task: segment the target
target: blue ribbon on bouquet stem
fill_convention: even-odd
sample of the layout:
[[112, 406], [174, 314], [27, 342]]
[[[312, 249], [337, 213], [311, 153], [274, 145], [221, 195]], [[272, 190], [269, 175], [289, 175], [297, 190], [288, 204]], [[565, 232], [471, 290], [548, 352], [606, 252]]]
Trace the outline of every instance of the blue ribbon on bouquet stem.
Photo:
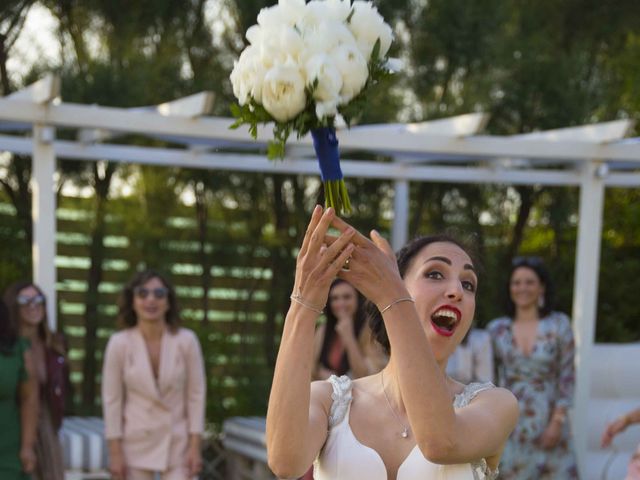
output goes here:
[[340, 166], [338, 143], [334, 127], [324, 127], [311, 130], [313, 142], [321, 173], [321, 177], [324, 186], [325, 200], [326, 207], [332, 207], [339, 213], [349, 213], [351, 209], [350, 201]]

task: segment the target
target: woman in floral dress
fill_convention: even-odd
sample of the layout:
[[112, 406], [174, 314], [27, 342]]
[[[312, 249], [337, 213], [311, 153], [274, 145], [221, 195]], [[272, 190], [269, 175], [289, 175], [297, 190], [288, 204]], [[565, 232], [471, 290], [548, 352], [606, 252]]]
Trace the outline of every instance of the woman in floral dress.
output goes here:
[[507, 316], [495, 319], [489, 324], [488, 329], [492, 337], [500, 385], [512, 391], [518, 399], [520, 410], [519, 422], [508, 442], [501, 463], [501, 480], [554, 480], [577, 479], [578, 473], [566, 410], [572, 406], [575, 373], [574, 362], [574, 340], [569, 318], [564, 314], [552, 310], [552, 290], [548, 274], [541, 261], [536, 258], [525, 258], [515, 261], [510, 274]]

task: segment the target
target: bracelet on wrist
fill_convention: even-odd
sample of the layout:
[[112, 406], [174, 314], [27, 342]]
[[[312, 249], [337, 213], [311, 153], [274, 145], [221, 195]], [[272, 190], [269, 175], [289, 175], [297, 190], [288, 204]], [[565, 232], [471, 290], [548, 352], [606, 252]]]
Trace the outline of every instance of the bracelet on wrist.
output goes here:
[[324, 313], [324, 311], [322, 307], [320, 307], [313, 305], [307, 301], [299, 294], [294, 293], [290, 297], [291, 300], [320, 315]]
[[390, 309], [395, 305], [402, 302], [408, 302], [415, 303], [415, 300], [411, 297], [402, 297], [404, 298], [400, 298], [393, 301], [385, 307], [381, 309], [380, 308], [380, 313], [383, 314]]

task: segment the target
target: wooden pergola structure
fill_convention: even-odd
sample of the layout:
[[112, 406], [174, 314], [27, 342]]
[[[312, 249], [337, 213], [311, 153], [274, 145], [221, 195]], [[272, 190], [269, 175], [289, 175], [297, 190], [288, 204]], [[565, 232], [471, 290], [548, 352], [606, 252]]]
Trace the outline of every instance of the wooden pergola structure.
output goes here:
[[[344, 177], [391, 179], [395, 186], [392, 244], [396, 249], [407, 240], [409, 182], [476, 183], [573, 186], [580, 188], [580, 199], [573, 306], [577, 375], [573, 425], [579, 458], [584, 458], [587, 442], [586, 432], [590, 389], [590, 351], [594, 342], [598, 288], [604, 191], [607, 186], [635, 188], [640, 186], [640, 139], [625, 138], [633, 125], [629, 119], [511, 136], [479, 135], [489, 118], [481, 112], [415, 124], [364, 125], [339, 132]], [[255, 151], [255, 143], [244, 129], [230, 130], [233, 119], [207, 116], [212, 107], [212, 94], [205, 92], [157, 106], [134, 109], [115, 108], [60, 102], [60, 79], [49, 75], [33, 85], [0, 100], [0, 130], [14, 134], [0, 134], [0, 151], [33, 156], [33, 239], [34, 279], [50, 298], [48, 315], [52, 329], [56, 328], [55, 210], [56, 206], [54, 179], [57, 158], [97, 161], [101, 160], [221, 170], [279, 173], [317, 174], [317, 164], [311, 153], [311, 138], [291, 142], [292, 147], [284, 161], [275, 163], [253, 153], [219, 153], [216, 148], [232, 147], [240, 151], [246, 146]], [[120, 145], [105, 142], [117, 134], [138, 134], [167, 140], [184, 148], [163, 148]], [[349, 151], [381, 152], [395, 159], [389, 163], [349, 160]], [[77, 129], [76, 141], [56, 140], [56, 128]], [[270, 137], [270, 127], [259, 130], [258, 142], [265, 144]], [[30, 138], [23, 135], [26, 129], [32, 132]]]

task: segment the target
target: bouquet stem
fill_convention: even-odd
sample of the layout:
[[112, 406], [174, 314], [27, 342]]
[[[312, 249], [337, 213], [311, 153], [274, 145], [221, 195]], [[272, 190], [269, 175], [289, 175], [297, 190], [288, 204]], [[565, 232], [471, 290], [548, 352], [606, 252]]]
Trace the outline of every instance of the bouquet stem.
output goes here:
[[344, 180], [328, 180], [323, 182], [325, 195], [325, 206], [334, 208], [339, 213], [351, 213], [351, 206], [350, 201]]
[[311, 130], [311, 134], [313, 138], [314, 147], [319, 164], [324, 187], [326, 207], [333, 207], [339, 214], [350, 213], [351, 207], [350, 201], [339, 162], [339, 155], [338, 142], [334, 128], [330, 127], [325, 127]]

